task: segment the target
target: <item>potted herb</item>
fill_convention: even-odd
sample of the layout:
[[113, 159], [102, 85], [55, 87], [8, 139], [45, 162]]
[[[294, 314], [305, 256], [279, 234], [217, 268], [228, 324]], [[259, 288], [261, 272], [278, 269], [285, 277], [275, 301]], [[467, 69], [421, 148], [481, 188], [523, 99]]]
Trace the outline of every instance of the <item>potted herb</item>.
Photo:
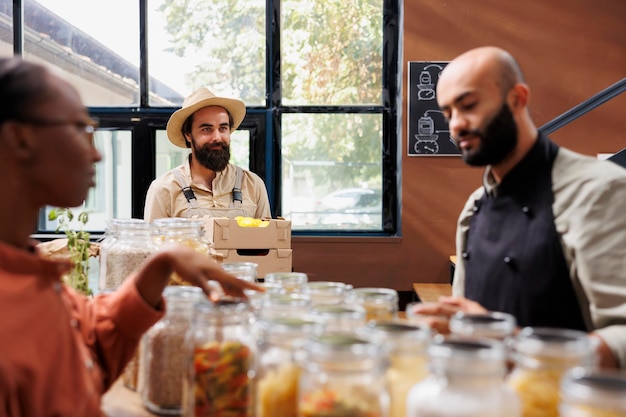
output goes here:
[[90, 233], [84, 230], [84, 227], [88, 221], [88, 213], [83, 211], [76, 217], [80, 226], [78, 230], [71, 229], [70, 225], [74, 218], [74, 214], [70, 208], [54, 208], [49, 212], [48, 219], [51, 221], [58, 220], [58, 225], [56, 231], [63, 231], [67, 238], [67, 247], [73, 266], [71, 270], [64, 276], [64, 281], [77, 291], [86, 295], [92, 295], [93, 293], [89, 286], [88, 280], [89, 268], [89, 258], [91, 255]]

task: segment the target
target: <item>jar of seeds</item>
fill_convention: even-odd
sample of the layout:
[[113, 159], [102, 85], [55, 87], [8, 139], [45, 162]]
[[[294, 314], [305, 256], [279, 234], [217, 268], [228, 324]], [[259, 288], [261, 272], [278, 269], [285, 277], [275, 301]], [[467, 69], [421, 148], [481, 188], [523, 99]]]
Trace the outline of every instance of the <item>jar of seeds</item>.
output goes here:
[[204, 295], [200, 288], [188, 286], [170, 286], [165, 288], [164, 293], [167, 308], [165, 316], [147, 331], [142, 339], [141, 394], [143, 404], [149, 410], [155, 413], [172, 415], [181, 413], [182, 405], [182, 388], [183, 380], [186, 374], [186, 356], [184, 350], [184, 341], [185, 335], [190, 325], [194, 304], [202, 299]]

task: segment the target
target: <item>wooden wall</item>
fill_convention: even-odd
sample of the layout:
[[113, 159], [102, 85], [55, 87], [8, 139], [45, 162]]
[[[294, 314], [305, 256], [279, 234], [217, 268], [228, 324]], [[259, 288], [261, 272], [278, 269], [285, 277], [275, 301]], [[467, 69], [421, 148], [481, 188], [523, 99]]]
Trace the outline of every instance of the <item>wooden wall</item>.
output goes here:
[[[409, 292], [412, 282], [447, 282], [449, 275], [448, 256], [454, 253], [455, 222], [468, 194], [480, 184], [482, 169], [466, 167], [459, 157], [408, 157], [406, 131], [406, 61], [448, 61], [470, 48], [485, 45], [495, 45], [509, 50], [520, 61], [531, 89], [531, 111], [538, 127], [626, 76], [626, 0], [528, 0], [517, 2], [497, 0], [405, 0], [404, 5], [403, 70], [403, 122], [401, 175], [402, 189], [402, 213], [401, 236], [389, 239], [303, 238], [293, 238], [293, 266], [296, 271], [308, 272], [311, 280], [339, 280], [358, 286], [381, 286]], [[626, 92], [575, 122], [550, 136], [559, 144], [588, 155], [607, 152], [616, 152], [626, 147]]]

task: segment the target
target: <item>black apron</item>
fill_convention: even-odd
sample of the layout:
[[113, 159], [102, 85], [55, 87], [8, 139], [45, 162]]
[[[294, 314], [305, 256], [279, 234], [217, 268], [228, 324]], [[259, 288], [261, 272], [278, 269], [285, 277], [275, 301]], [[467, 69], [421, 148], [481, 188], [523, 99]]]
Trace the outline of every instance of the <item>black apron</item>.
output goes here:
[[527, 156], [511, 171], [497, 187], [495, 196], [485, 195], [475, 202], [474, 213], [471, 219], [463, 260], [466, 272], [465, 283], [465, 297], [478, 302], [489, 310], [509, 313], [515, 315], [519, 326], [552, 327], [586, 330], [584, 320], [568, 270], [565, 258], [554, 223], [552, 181], [552, 164], [558, 152], [558, 146], [542, 134]]

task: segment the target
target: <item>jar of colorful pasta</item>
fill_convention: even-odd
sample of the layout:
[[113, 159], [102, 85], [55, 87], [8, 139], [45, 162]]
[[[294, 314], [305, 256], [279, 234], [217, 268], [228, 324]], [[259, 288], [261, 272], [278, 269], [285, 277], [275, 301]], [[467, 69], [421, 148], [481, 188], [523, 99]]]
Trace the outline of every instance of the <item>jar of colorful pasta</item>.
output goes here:
[[183, 415], [187, 417], [220, 417], [227, 416], [250, 417], [254, 416], [254, 399], [253, 384], [255, 377], [256, 343], [251, 327], [252, 314], [249, 303], [235, 299], [215, 302], [204, 301], [194, 305], [194, 315], [191, 326], [185, 338], [185, 353], [187, 357], [187, 376], [183, 382]]
[[387, 416], [389, 411], [389, 396], [384, 376], [387, 365], [387, 357], [385, 349], [380, 345], [366, 340], [348, 332], [327, 332], [319, 336], [310, 338], [305, 342], [299, 362], [302, 367], [299, 383], [298, 402], [298, 417], [380, 417]]
[[256, 417], [297, 417], [298, 384], [300, 369], [296, 363], [296, 353], [302, 342], [311, 335], [320, 334], [324, 327], [320, 322], [301, 317], [277, 317], [255, 322], [259, 354], [257, 378], [257, 390]]

